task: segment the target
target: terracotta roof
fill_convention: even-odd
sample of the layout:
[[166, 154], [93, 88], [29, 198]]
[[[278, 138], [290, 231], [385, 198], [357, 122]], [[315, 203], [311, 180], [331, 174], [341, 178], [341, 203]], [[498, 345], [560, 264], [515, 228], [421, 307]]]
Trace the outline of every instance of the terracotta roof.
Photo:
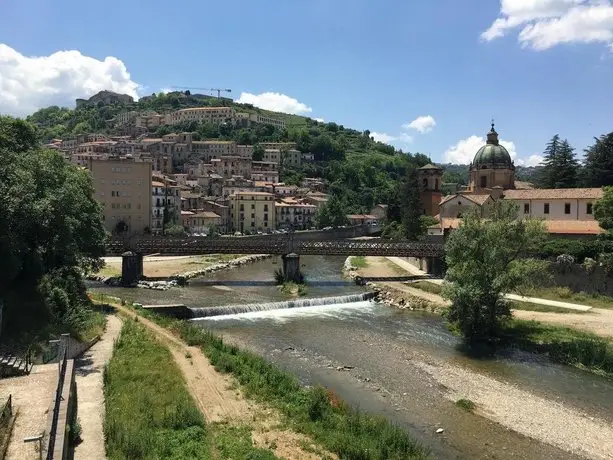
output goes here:
[[152, 181], [152, 186], [157, 187], [164, 187], [164, 183], [156, 181]]
[[516, 191], [517, 190], [525, 190], [534, 189], [535, 187], [533, 183], [522, 181], [515, 181], [514, 183]]
[[462, 197], [467, 199], [471, 201], [480, 206], [484, 204], [491, 196], [488, 194], [482, 194], [460, 193], [445, 196], [439, 204], [442, 205], [447, 202], [457, 197], [459, 198]]
[[423, 170], [441, 170], [443, 169], [439, 167], [434, 164], [430, 163], [418, 169]]
[[207, 211], [203, 211], [202, 212], [198, 212], [198, 213], [193, 215], [193, 217], [212, 218], [219, 218], [221, 217], [217, 214], [213, 212]]
[[[593, 220], [582, 221], [580, 220], [545, 220], [544, 223], [546, 231], [551, 234], [597, 235], [605, 232], [599, 225], [597, 221]], [[441, 224], [437, 224], [429, 227], [430, 228], [457, 229], [462, 222], [462, 218], [442, 218]]]
[[372, 219], [376, 220], [377, 218], [377, 217], [373, 215], [363, 214], [359, 214], [355, 215], [347, 215], [346, 217], [349, 219]]
[[539, 200], [574, 199], [600, 199], [603, 195], [603, 190], [600, 188], [568, 188], [566, 189], [543, 189], [521, 190], [508, 190], [504, 192], [504, 198], [512, 200], [527, 200], [534, 199]]
[[548, 232], [552, 234], [564, 234], [587, 235], [597, 235], [605, 232], [599, 225], [597, 221], [593, 220], [586, 221], [574, 220], [549, 220], [545, 222], [545, 226]]
[[260, 192], [252, 191], [254, 192], [248, 191], [242, 191], [234, 193], [237, 195], [252, 195], [265, 196], [269, 196], [274, 197], [274, 194], [266, 192]]

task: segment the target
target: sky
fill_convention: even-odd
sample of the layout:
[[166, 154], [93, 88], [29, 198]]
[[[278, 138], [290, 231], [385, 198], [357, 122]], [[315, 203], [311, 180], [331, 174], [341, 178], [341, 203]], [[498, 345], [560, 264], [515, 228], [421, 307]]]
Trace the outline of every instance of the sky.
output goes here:
[[538, 165], [546, 143], [555, 133], [569, 140], [580, 157], [595, 137], [613, 131], [613, 0], [259, 0], [200, 0], [98, 1], [4, 0], [0, 17], [0, 113], [23, 116], [50, 105], [74, 107], [74, 99], [108, 89], [137, 97], [177, 87], [198, 88], [230, 88], [232, 98], [268, 109], [304, 115], [361, 130], [369, 129], [375, 138], [407, 151], [425, 153], [437, 162], [468, 163], [484, 141], [493, 118], [502, 141], [518, 165]]

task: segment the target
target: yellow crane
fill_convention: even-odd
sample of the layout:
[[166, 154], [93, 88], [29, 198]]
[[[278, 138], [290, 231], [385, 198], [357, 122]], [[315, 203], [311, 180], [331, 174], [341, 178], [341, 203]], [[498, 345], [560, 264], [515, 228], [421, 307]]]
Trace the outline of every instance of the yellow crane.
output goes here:
[[217, 93], [217, 97], [221, 99], [221, 94], [222, 92], [227, 93], [231, 93], [232, 89], [211, 88], [207, 88], [187, 87], [181, 87], [173, 86], [172, 89], [183, 90], [197, 90], [212, 91], [216, 91]]

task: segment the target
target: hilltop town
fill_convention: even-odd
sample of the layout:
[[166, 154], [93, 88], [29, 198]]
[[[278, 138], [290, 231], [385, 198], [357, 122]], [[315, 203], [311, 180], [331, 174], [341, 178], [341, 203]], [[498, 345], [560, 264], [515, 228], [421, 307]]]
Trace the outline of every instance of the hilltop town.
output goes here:
[[[199, 235], [240, 233], [245, 234], [281, 232], [311, 229], [316, 225], [315, 216], [329, 200], [326, 181], [320, 177], [303, 177], [291, 184], [279, 181], [281, 170], [301, 170], [315, 161], [314, 153], [298, 150], [297, 142], [259, 142], [254, 145], [243, 145], [231, 140], [203, 139], [195, 132], [179, 131], [184, 126], [228, 126], [235, 130], [259, 127], [270, 127], [280, 130], [287, 128], [285, 120], [256, 113], [245, 113], [226, 106], [184, 108], [166, 113], [129, 111], [120, 112], [107, 122], [107, 130], [118, 134], [88, 133], [50, 140], [47, 146], [60, 152], [73, 163], [90, 171], [97, 199], [103, 204], [106, 230], [115, 235], [162, 234], [182, 229], [191, 234]], [[346, 225], [372, 224], [385, 217], [385, 206], [378, 205], [369, 214], [347, 214]], [[108, 91], [92, 97], [90, 101], [78, 100], [78, 108], [126, 102]], [[154, 135], [161, 127], [173, 131], [160, 137]]]

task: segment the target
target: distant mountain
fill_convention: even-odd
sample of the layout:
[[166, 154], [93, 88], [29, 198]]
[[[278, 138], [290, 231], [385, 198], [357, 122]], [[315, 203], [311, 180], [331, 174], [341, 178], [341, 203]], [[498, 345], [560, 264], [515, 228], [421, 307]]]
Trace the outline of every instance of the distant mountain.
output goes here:
[[[463, 185], [468, 185], [469, 169], [469, 165], [445, 164], [439, 165], [444, 169], [443, 182], [450, 183], [457, 183]], [[516, 166], [516, 180], [525, 182], [529, 182], [535, 185], [538, 185], [538, 179], [539, 173], [543, 168], [540, 166], [534, 167]]]

